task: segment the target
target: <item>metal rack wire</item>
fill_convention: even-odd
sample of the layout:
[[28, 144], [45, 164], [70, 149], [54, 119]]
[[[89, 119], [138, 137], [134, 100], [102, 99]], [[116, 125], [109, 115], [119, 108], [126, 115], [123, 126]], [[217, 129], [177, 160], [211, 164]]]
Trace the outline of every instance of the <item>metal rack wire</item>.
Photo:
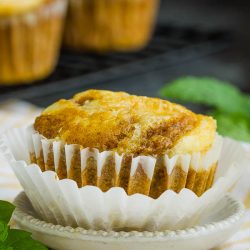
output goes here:
[[215, 53], [224, 49], [229, 45], [230, 38], [226, 32], [213, 32], [201, 31], [194, 28], [179, 28], [167, 26], [161, 26], [156, 29], [154, 36], [147, 47], [140, 51], [132, 53], [119, 53], [103, 54], [99, 55], [81, 52], [62, 50], [58, 64], [53, 74], [46, 79], [29, 86], [0, 87], [0, 101], [12, 97], [25, 99], [32, 102], [33, 99], [43, 96], [52, 95], [56, 97], [58, 92], [63, 93], [73, 89], [77, 90], [82, 88], [91, 87], [91, 84], [130, 76], [135, 74], [147, 72], [151, 70], [163, 67], [167, 70], [171, 66], [182, 63], [184, 61], [190, 60]]

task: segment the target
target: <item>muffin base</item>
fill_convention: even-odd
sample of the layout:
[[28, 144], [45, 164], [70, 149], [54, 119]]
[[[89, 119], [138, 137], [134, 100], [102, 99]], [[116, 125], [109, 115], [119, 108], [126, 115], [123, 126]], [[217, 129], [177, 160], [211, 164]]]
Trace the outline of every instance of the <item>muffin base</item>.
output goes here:
[[[51, 140], [43, 139], [39, 134], [35, 134], [34, 147], [35, 156], [32, 152], [30, 162], [35, 163], [40, 167], [42, 171], [49, 170], [55, 171], [60, 179], [68, 178], [74, 180], [79, 188], [85, 186], [90, 185], [99, 187], [104, 193], [113, 187], [122, 187], [129, 196], [138, 193], [146, 195], [156, 199], [167, 190], [172, 190], [177, 193], [186, 188], [191, 190], [199, 197], [212, 186], [217, 167], [218, 160], [221, 147], [221, 140], [218, 138], [211, 149], [205, 154], [201, 154], [196, 162], [195, 166], [193, 166], [193, 155], [180, 155], [170, 159], [165, 155], [155, 157], [157, 158], [144, 156], [134, 158], [133, 155], [124, 155], [120, 156], [112, 151], [106, 151], [101, 153], [96, 149], [83, 149], [78, 145], [65, 145], [61, 142]], [[207, 156], [210, 152], [209, 160], [205, 165], [204, 160]], [[59, 150], [55, 150], [54, 142], [59, 145]]]

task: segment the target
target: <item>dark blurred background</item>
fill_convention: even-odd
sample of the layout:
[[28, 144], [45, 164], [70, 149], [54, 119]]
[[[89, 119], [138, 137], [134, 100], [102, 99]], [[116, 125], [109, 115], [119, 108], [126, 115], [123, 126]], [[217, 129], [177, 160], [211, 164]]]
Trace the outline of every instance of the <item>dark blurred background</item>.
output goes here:
[[162, 6], [160, 10], [159, 23], [166, 23], [171, 24], [174, 26], [191, 27], [195, 27], [199, 29], [212, 31], [221, 30], [228, 31], [232, 36], [232, 42], [228, 48], [220, 53], [204, 58], [195, 62], [190, 62], [184, 70], [183, 73], [192, 74], [202, 74], [215, 76], [232, 82], [236, 84], [246, 91], [250, 92], [250, 84], [249, 80], [250, 74], [250, 31], [249, 27], [250, 21], [250, 2], [242, 0], [206, 0], [202, 1], [188, 0], [190, 1], [180, 0], [172, 1], [166, 0], [162, 0]]
[[96, 55], [63, 51], [56, 71], [48, 78], [31, 86], [5, 87], [0, 87], [0, 100], [11, 98], [18, 98], [26, 100], [40, 106], [45, 106], [59, 98], [67, 98], [80, 91], [90, 88], [117, 90], [122, 90], [141, 95], [158, 96], [159, 90], [164, 84], [180, 76], [193, 75], [211, 76], [234, 83], [246, 92], [250, 92], [250, 51], [249, 47], [250, 39], [249, 24], [250, 2], [241, 0], [205, 0], [201, 1], [189, 0], [162, 0], [158, 17], [155, 35], [147, 48], [137, 53]]

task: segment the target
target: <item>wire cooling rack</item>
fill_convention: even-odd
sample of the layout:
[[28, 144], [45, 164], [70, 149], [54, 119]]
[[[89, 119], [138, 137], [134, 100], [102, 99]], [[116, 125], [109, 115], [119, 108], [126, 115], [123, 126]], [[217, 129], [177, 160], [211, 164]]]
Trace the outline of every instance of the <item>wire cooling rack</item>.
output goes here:
[[96, 87], [104, 82], [112, 81], [117, 85], [120, 79], [128, 78], [137, 74], [141, 74], [161, 68], [167, 71], [170, 68], [175, 65], [219, 52], [228, 47], [230, 40], [228, 33], [219, 31], [213, 32], [202, 31], [194, 28], [181, 28], [166, 26], [159, 26], [156, 30], [152, 39], [148, 46], [139, 52], [129, 53], [119, 53], [103, 54], [99, 55], [81, 52], [62, 50], [60, 56], [58, 64], [53, 74], [45, 80], [26, 86], [0, 87], [0, 101], [9, 98], [20, 98], [42, 106], [47, 104], [46, 99], [49, 95], [49, 100], [55, 100], [63, 96], [67, 96], [67, 93], [77, 92], [89, 88], [94, 85]]

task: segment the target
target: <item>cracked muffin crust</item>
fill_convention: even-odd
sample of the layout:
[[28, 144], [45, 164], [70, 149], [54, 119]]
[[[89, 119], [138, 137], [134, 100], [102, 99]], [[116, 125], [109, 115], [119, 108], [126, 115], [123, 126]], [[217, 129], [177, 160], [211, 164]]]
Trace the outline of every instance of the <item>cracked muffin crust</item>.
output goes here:
[[132, 95], [122, 92], [115, 92], [99, 90], [89, 90], [78, 94], [69, 100], [62, 99], [45, 109], [40, 116], [35, 119], [34, 129], [48, 139], [57, 139], [69, 144], [77, 144], [83, 147], [97, 148], [101, 151], [108, 150], [114, 151], [120, 154], [147, 155], [153, 156], [167, 154], [170, 156], [177, 154], [183, 154], [197, 152], [206, 152], [213, 144], [216, 132], [216, 122], [211, 117], [195, 114], [182, 106], [160, 99]]

